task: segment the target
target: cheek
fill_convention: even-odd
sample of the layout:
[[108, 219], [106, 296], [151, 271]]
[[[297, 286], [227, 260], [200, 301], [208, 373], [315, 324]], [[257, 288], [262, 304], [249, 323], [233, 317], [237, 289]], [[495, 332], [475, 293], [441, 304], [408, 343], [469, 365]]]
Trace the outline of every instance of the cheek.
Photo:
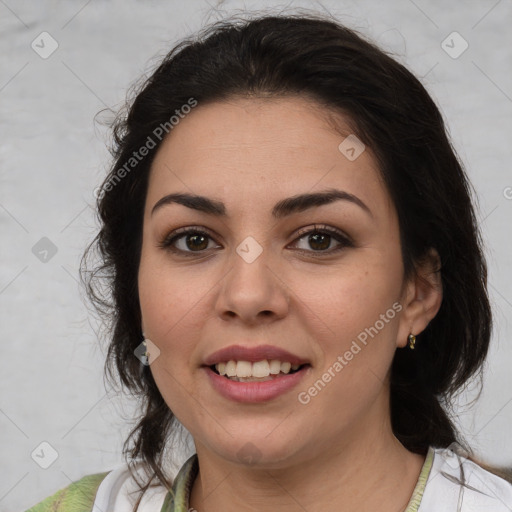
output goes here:
[[139, 273], [139, 293], [141, 310], [146, 334], [160, 351], [159, 356], [150, 366], [151, 373], [167, 405], [180, 421], [190, 424], [191, 404], [196, 403], [192, 397], [196, 395], [194, 376], [194, 364], [193, 353], [201, 334], [201, 327], [197, 317], [206, 318], [202, 299], [207, 291], [206, 285], [195, 282], [194, 274], [181, 271], [161, 263], [156, 257], [142, 258]]
[[[391, 265], [378, 262], [379, 258], [377, 253], [371, 255], [369, 250], [367, 254], [359, 253], [343, 267], [339, 267], [321, 275], [317, 275], [309, 277], [304, 275], [298, 278], [294, 287], [300, 297], [300, 301], [315, 313], [319, 321], [330, 327], [330, 331], [334, 338], [339, 335], [341, 340], [345, 340], [349, 337], [353, 337], [379, 320], [400, 296], [401, 283], [400, 276], [400, 268], [394, 269]], [[392, 321], [396, 316], [394, 309], [390, 314]]]
[[[164, 255], [148, 251], [142, 255], [138, 278], [139, 296], [142, 315], [147, 332], [153, 336], [155, 342], [159, 341], [165, 345], [174, 343], [182, 324], [187, 324], [201, 307], [209, 289], [208, 282], [201, 277], [199, 273], [192, 270], [171, 265], [166, 260]], [[179, 338], [183, 339], [180, 334]]]
[[[373, 270], [342, 274], [337, 280], [331, 279], [328, 295], [320, 293], [317, 280], [316, 289], [313, 282], [302, 281], [304, 311], [311, 310], [315, 313], [309, 315], [307, 330], [312, 334], [319, 328], [319, 334], [315, 339], [322, 352], [318, 367], [311, 377], [298, 391], [298, 401], [313, 417], [322, 418], [322, 427], [327, 431], [337, 431], [354, 423], [355, 419], [364, 416], [373, 403], [386, 391], [387, 377], [396, 348], [396, 338], [399, 315], [402, 307], [397, 300], [398, 287], [392, 276], [383, 276], [379, 268], [373, 266]], [[327, 416], [324, 411], [331, 411]]]
[[160, 351], [159, 357], [152, 363], [151, 368], [154, 378], [167, 404], [177, 415], [190, 406], [190, 393], [194, 394], [198, 367], [197, 350], [200, 340], [204, 338], [205, 324], [212, 313], [211, 295], [212, 281], [207, 278], [208, 271], [201, 272], [188, 268], [172, 266], [161, 255], [152, 253], [142, 256], [139, 272], [139, 293], [141, 310], [146, 334]]
[[403, 307], [400, 303], [401, 273], [400, 261], [390, 254], [394, 263], [381, 252], [370, 250], [360, 252], [346, 261], [346, 265], [324, 275], [320, 279], [316, 278], [298, 280], [295, 287], [299, 296], [302, 310], [301, 316], [308, 325], [304, 326], [311, 335], [317, 334], [316, 339], [321, 351], [320, 366], [323, 371], [329, 371], [337, 377], [326, 376], [327, 381], [334, 380], [351, 393], [368, 378], [384, 380], [396, 349], [396, 339], [400, 314]]

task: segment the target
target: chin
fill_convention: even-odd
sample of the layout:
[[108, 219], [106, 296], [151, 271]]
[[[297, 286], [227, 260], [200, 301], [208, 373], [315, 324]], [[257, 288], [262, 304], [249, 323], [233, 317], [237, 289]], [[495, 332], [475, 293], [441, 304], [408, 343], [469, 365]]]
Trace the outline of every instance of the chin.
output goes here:
[[270, 440], [268, 436], [246, 436], [226, 439], [225, 443], [219, 442], [214, 443], [217, 455], [233, 463], [239, 464], [243, 466], [265, 469], [278, 469], [298, 462], [298, 458], [304, 455], [303, 446], [296, 443], [291, 440], [279, 439]]

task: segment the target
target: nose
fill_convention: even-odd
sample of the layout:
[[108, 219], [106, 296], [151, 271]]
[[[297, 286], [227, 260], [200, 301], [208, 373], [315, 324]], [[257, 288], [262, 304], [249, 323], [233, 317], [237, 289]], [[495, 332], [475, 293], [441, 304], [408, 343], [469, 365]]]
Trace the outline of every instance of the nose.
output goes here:
[[261, 323], [270, 323], [283, 318], [288, 314], [291, 290], [279, 274], [278, 266], [272, 262], [269, 254], [265, 250], [255, 259], [245, 258], [234, 251], [230, 268], [222, 281], [215, 306], [217, 315], [226, 321], [238, 320], [241, 324], [254, 325]]

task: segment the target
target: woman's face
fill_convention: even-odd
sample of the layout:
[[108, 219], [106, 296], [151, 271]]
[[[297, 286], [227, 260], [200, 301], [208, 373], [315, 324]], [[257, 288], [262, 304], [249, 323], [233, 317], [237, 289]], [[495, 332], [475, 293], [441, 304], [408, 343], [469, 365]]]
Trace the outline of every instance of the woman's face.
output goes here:
[[[404, 282], [397, 215], [369, 149], [355, 145], [347, 124], [343, 137], [327, 122], [323, 108], [300, 97], [273, 99], [238, 99], [198, 106], [175, 126], [158, 151], [152, 166], [144, 216], [143, 243], [139, 274], [139, 294], [145, 334], [161, 351], [149, 368], [168, 406], [194, 437], [197, 449], [232, 462], [258, 462], [276, 467], [334, 451], [362, 435], [371, 436], [389, 422], [388, 399], [388, 373], [397, 346], [404, 346], [413, 326], [407, 316], [410, 287]], [[287, 371], [287, 363], [304, 364], [297, 373], [273, 375], [264, 382], [238, 382], [216, 373], [208, 365], [232, 360], [247, 362], [227, 365], [226, 371], [251, 372]], [[167, 198], [171, 194], [203, 196], [187, 206]], [[309, 195], [338, 190], [337, 199], [311, 201]], [[188, 227], [192, 233], [175, 233]], [[228, 347], [233, 352], [215, 354]]]

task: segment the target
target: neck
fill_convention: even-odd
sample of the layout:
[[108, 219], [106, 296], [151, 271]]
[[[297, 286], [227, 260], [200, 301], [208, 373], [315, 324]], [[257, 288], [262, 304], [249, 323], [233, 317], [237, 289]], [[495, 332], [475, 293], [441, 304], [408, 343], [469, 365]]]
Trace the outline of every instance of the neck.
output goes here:
[[348, 434], [339, 435], [345, 440], [335, 447], [331, 444], [323, 450], [303, 450], [294, 457], [295, 462], [279, 469], [244, 466], [215, 456], [203, 446], [196, 444], [200, 470], [191, 491], [190, 507], [200, 512], [219, 511], [232, 512], [241, 510], [261, 512], [279, 510], [283, 512], [307, 511], [312, 512], [339, 512], [341, 503], [344, 511], [372, 512], [376, 510], [395, 512], [405, 510], [418, 479], [425, 457], [412, 453], [405, 449], [392, 433], [391, 425], [373, 422], [373, 427], [362, 427], [369, 424], [364, 422]]

